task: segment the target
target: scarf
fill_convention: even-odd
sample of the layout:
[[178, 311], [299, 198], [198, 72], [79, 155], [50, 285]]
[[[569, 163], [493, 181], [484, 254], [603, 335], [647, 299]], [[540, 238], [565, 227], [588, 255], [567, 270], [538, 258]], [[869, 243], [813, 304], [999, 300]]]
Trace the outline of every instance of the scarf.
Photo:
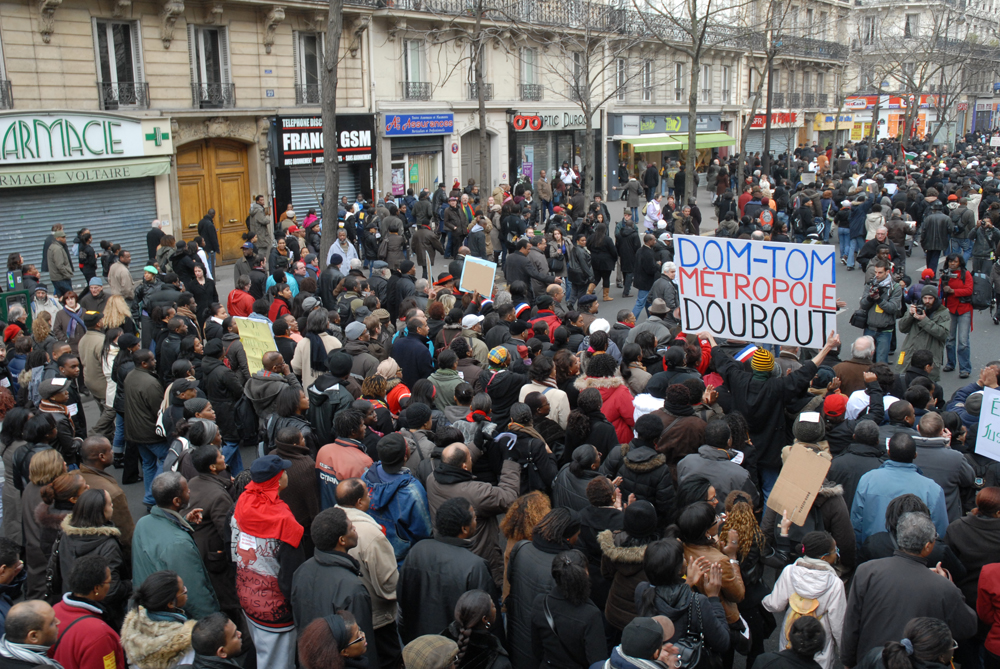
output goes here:
[[464, 205], [460, 207], [460, 210], [467, 223], [472, 221], [474, 218], [474, 213], [470, 205]]
[[520, 433], [537, 439], [542, 442], [544, 447], [548, 450], [548, 446], [544, 438], [533, 427], [524, 425], [510, 420], [508, 427], [511, 431]]
[[279, 489], [280, 473], [268, 481], [261, 483], [251, 481], [239, 498], [234, 511], [234, 515], [241, 530], [261, 539], [277, 539], [296, 548], [299, 546], [304, 533], [304, 528], [296, 520], [287, 504], [279, 498]]
[[50, 647], [39, 645], [14, 643], [8, 640], [5, 634], [0, 640], [0, 657], [26, 662], [34, 665], [55, 667], [62, 669], [62, 665], [54, 660], [47, 657], [46, 653]]
[[42, 400], [39, 404], [39, 408], [42, 412], [51, 413], [62, 413], [69, 417], [69, 410], [67, 406], [62, 405], [46, 400]]
[[327, 371], [327, 352], [321, 337], [317, 333], [309, 332], [305, 335], [310, 343], [310, 364], [313, 370], [320, 371]]
[[[75, 330], [78, 324], [86, 332], [87, 328], [78, 314], [64, 305], [63, 310], [68, 314], [71, 319], [67, 329], [67, 335], [70, 339], [74, 337]], [[78, 305], [78, 311], [80, 308]]]
[[203, 340], [198, 323], [197, 316], [186, 306], [176, 308], [177, 314], [188, 318], [194, 326], [195, 330], [193, 333], [189, 332], [188, 334], [194, 334]]
[[678, 418], [694, 415], [694, 408], [689, 405], [677, 405], [665, 400], [664, 403], [664, 409], [672, 415]]

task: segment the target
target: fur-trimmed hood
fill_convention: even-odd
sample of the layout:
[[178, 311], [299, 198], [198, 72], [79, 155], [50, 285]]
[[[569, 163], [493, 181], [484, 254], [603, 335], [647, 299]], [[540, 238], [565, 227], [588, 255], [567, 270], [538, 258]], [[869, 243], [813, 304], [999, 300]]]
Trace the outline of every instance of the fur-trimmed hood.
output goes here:
[[68, 513], [63, 519], [61, 523], [61, 528], [64, 534], [68, 536], [98, 536], [113, 537], [120, 540], [120, 530], [113, 525], [109, 525], [101, 527], [76, 527], [70, 524], [70, 516]]
[[629, 536], [623, 532], [613, 532], [609, 530], [604, 530], [597, 535], [598, 543], [603, 555], [618, 565], [633, 565], [641, 569], [646, 546], [620, 546]]
[[600, 389], [605, 388], [612, 389], [626, 385], [623, 379], [620, 377], [618, 371], [613, 377], [594, 377], [580, 376], [574, 383], [574, 387], [581, 391], [590, 388], [595, 388]]
[[843, 487], [844, 486], [826, 478], [817, 494], [818, 499], [823, 499], [823, 500], [837, 496], [843, 497], [844, 493]]
[[644, 473], [652, 471], [666, 464], [666, 458], [664, 454], [656, 452], [652, 447], [642, 444], [633, 446], [634, 442], [620, 446], [624, 465], [630, 470], [637, 473]]
[[129, 662], [142, 669], [167, 669], [177, 663], [191, 648], [191, 632], [197, 621], [189, 620], [183, 623], [173, 621], [169, 622], [160, 622], [151, 620], [143, 607], [138, 607], [127, 614], [122, 627], [121, 640]]

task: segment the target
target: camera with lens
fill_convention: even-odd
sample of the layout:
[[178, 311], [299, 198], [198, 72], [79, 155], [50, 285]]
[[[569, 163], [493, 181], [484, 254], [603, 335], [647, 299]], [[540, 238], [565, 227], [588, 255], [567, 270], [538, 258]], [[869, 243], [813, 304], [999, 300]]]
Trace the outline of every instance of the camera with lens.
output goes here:
[[881, 289], [877, 284], [872, 284], [869, 289], [868, 297], [869, 301], [877, 302], [881, 297]]
[[916, 306], [915, 309], [915, 314], [921, 315], [925, 315], [924, 314], [925, 311], [923, 306]]

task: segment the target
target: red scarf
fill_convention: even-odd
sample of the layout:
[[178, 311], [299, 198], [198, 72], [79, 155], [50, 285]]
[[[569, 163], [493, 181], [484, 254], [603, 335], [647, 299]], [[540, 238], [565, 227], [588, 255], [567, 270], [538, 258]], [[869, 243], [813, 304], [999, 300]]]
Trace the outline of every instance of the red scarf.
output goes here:
[[487, 421], [489, 421], [490, 417], [487, 413], [480, 410], [471, 411], [465, 419], [470, 422], [474, 422], [474, 416], [478, 415], [482, 417]]
[[261, 539], [277, 539], [294, 547], [298, 547], [304, 534], [304, 528], [296, 520], [287, 504], [279, 498], [280, 473], [268, 481], [261, 483], [252, 482], [248, 484], [236, 504], [234, 515], [241, 530]]

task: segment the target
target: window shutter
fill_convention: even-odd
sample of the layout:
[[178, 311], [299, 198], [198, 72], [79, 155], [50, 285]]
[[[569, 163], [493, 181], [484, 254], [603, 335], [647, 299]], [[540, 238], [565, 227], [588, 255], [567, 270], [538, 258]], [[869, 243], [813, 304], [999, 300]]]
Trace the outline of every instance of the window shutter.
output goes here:
[[[98, 82], [101, 82], [103, 78], [101, 63], [100, 42], [99, 43], [98, 31], [101, 29], [96, 18], [92, 18], [92, 27], [94, 42], [94, 48], [96, 67], [96, 73]], [[5, 78], [2, 58], [0, 58], [0, 79]]]
[[301, 33], [298, 31], [293, 31], [293, 71], [294, 75], [293, 80], [297, 92], [300, 84], [300, 57], [299, 53], [300, 49], [300, 37]]
[[131, 32], [133, 56], [135, 82], [139, 83], [144, 82], [144, 73], [142, 52], [141, 41], [142, 43], [141, 30], [139, 21], [133, 21], [129, 23]]
[[220, 27], [218, 33], [219, 37], [220, 57], [222, 73], [221, 74], [222, 82], [227, 84], [232, 83], [230, 68], [230, 59], [228, 49], [228, 27]]
[[196, 35], [195, 26], [189, 23], [187, 26], [189, 60], [191, 79], [192, 84], [202, 83], [199, 80], [199, 70], [196, 45], [195, 41]]

